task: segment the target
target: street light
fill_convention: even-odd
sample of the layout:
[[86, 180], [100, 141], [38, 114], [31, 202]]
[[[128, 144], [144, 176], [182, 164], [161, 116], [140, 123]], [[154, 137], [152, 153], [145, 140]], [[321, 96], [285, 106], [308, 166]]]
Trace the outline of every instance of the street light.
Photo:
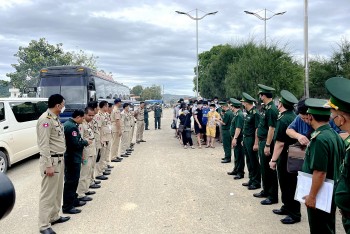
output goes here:
[[196, 97], [198, 97], [198, 93], [199, 87], [198, 83], [199, 73], [198, 69], [199, 65], [198, 50], [198, 21], [209, 15], [215, 15], [218, 11], [207, 13], [202, 16], [203, 17], [198, 17], [198, 9], [194, 9], [196, 10], [196, 17], [194, 17], [189, 14], [190, 12], [187, 13], [179, 11], [175, 11], [176, 13], [186, 15], [192, 19], [196, 21]]
[[[253, 15], [255, 16], [259, 19], [264, 21], [264, 36], [265, 48], [266, 46], [266, 21], [274, 17], [274, 16], [281, 15], [285, 14], [286, 12], [287, 11], [275, 13], [269, 10], [268, 10], [265, 8], [266, 9], [262, 10], [258, 12], [243, 11], [247, 14]], [[272, 13], [273, 13], [273, 15], [269, 17], [266, 17], [266, 11], [268, 11]], [[264, 11], [264, 17], [261, 16], [257, 13], [261, 13], [259, 12]]]

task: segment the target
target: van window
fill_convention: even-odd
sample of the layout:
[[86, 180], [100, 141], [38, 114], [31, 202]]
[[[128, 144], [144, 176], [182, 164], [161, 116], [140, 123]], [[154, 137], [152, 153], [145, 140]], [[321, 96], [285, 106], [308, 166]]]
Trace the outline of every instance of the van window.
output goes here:
[[28, 101], [29, 102], [11, 102], [10, 105], [17, 121], [20, 122], [25, 122], [29, 121], [36, 120], [41, 116], [41, 114], [47, 110], [47, 101], [32, 102]]
[[6, 120], [5, 119], [5, 112], [4, 103], [0, 102], [0, 121]]

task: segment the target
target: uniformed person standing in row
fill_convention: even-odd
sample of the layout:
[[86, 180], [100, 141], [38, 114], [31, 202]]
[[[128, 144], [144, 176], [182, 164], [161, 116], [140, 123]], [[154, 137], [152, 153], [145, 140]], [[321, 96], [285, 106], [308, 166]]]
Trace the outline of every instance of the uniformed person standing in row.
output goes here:
[[162, 108], [158, 105], [160, 104], [156, 103], [154, 111], [155, 125], [155, 130], [156, 130], [158, 129], [156, 128], [161, 129], [161, 122], [162, 112]]
[[144, 102], [140, 102], [140, 104], [139, 109], [135, 111], [134, 115], [137, 121], [137, 126], [136, 143], [140, 144], [138, 143], [142, 142], [146, 142], [143, 138], [143, 134], [145, 126], [144, 120], [145, 108], [145, 104]]
[[[341, 130], [345, 131], [350, 134], [350, 80], [345, 78], [339, 77], [334, 77], [326, 81], [325, 86], [327, 90], [331, 95], [330, 99], [328, 103], [332, 109], [331, 111], [334, 122]], [[337, 182], [335, 189], [335, 196], [334, 200], [336, 205], [339, 209], [342, 216], [342, 222], [346, 233], [350, 233], [350, 136], [345, 139], [345, 143], [346, 151], [344, 160], [340, 168], [340, 176]]]
[[81, 212], [81, 210], [74, 208], [80, 206], [85, 205], [85, 201], [79, 201], [77, 194], [77, 189], [79, 181], [82, 161], [82, 156], [83, 148], [88, 145], [92, 144], [92, 140], [83, 140], [79, 131], [79, 126], [83, 121], [84, 111], [80, 110], [75, 110], [72, 115], [70, 119], [64, 123], [64, 132], [66, 141], [67, 149], [64, 155], [65, 161], [65, 179], [63, 195], [63, 204], [62, 208], [64, 213], [72, 214], [76, 214]]
[[251, 190], [259, 189], [261, 186], [261, 179], [260, 166], [257, 152], [258, 148], [258, 143], [257, 130], [259, 123], [260, 118], [259, 114], [254, 105], [255, 99], [248, 94], [244, 92], [242, 94], [242, 102], [247, 114], [245, 118], [243, 130], [243, 146], [246, 157], [246, 160], [249, 173], [249, 179], [248, 183], [243, 183], [242, 186], [248, 186], [248, 189]]
[[111, 132], [111, 124], [110, 119], [108, 113], [108, 102], [106, 101], [102, 101], [98, 104], [100, 109], [97, 115], [96, 119], [98, 126], [100, 134], [100, 138], [101, 148], [99, 154], [100, 154], [100, 158], [96, 166], [97, 167], [96, 176], [97, 174], [96, 179], [101, 180], [106, 180], [109, 178], [105, 176], [110, 174], [110, 173], [106, 168], [108, 164], [107, 163], [108, 158], [110, 149]]
[[293, 121], [296, 117], [296, 114], [294, 112], [294, 105], [298, 103], [297, 98], [293, 94], [283, 89], [280, 93], [281, 97], [278, 106], [279, 114], [276, 125], [274, 137], [274, 149], [271, 161], [270, 162], [270, 168], [274, 170], [277, 168], [279, 183], [281, 191], [281, 195], [283, 206], [279, 209], [274, 209], [273, 212], [278, 215], [286, 215], [286, 217], [280, 220], [284, 224], [293, 224], [299, 222], [301, 218], [300, 207], [300, 203], [294, 199], [295, 192], [297, 184], [297, 173], [289, 173], [287, 169], [288, 152], [288, 148], [291, 144], [295, 143], [295, 140], [289, 137], [286, 133], [287, 128]]
[[145, 130], [149, 130], [149, 114], [150, 110], [148, 108], [144, 107], [144, 116]]
[[234, 167], [232, 171], [227, 173], [230, 175], [235, 175], [234, 179], [236, 180], [244, 178], [244, 169], [245, 165], [244, 152], [242, 144], [243, 136], [244, 116], [242, 111], [241, 108], [241, 103], [238, 99], [230, 98], [232, 109], [234, 113], [234, 115], [233, 119], [231, 123], [230, 132], [230, 134], [232, 138], [231, 145], [233, 149], [234, 153]]
[[112, 137], [110, 155], [111, 153], [110, 157], [112, 162], [121, 162], [122, 159], [118, 157], [119, 155], [119, 150], [122, 132], [121, 131], [121, 122], [120, 124], [121, 118], [120, 113], [121, 103], [121, 99], [117, 98], [114, 101], [114, 105], [113, 110], [111, 114], [112, 135]]
[[71, 217], [61, 217], [60, 212], [62, 199], [63, 187], [64, 160], [63, 156], [66, 150], [64, 130], [59, 118], [59, 114], [63, 112], [65, 108], [65, 99], [59, 94], [54, 94], [49, 97], [48, 102], [48, 110], [39, 117], [36, 128], [37, 136], [37, 140], [40, 156], [39, 160], [41, 177], [42, 177], [39, 204], [39, 227], [40, 233], [48, 234], [55, 233], [52, 229], [51, 225], [68, 221]]
[[230, 108], [229, 107], [228, 103], [222, 103], [221, 106], [223, 111], [222, 120], [219, 120], [221, 124], [222, 138], [224, 151], [225, 155], [222, 159], [221, 163], [230, 163], [231, 161], [232, 152], [231, 145], [231, 136], [230, 131], [231, 123], [233, 118], [233, 114]]
[[123, 110], [121, 113], [121, 127], [122, 131], [121, 144], [121, 157], [127, 157], [131, 154], [129, 149], [130, 145], [130, 141], [131, 121], [131, 116], [129, 112], [129, 103], [124, 103], [123, 106]]
[[131, 123], [130, 121], [131, 127], [131, 129], [129, 135], [129, 146], [130, 152], [134, 150], [132, 149], [135, 143], [132, 142], [135, 131], [136, 120], [134, 116], [135, 115], [134, 112], [134, 105], [132, 108], [131, 105], [129, 105], [129, 112]]
[[79, 127], [80, 133], [83, 139], [87, 141], [93, 142], [88, 146], [84, 147], [82, 156], [82, 162], [79, 182], [77, 190], [78, 195], [78, 199], [84, 201], [89, 201], [92, 199], [85, 196], [87, 195], [91, 195], [96, 193], [93, 191], [89, 191], [89, 187], [91, 183], [91, 178], [92, 164], [96, 157], [96, 147], [93, 128], [93, 123], [92, 121], [95, 115], [94, 110], [90, 107], [86, 107], [84, 112], [84, 119], [82, 123]]
[[340, 171], [339, 169], [345, 154], [345, 146], [343, 141], [339, 135], [328, 124], [330, 116], [330, 108], [326, 106], [326, 101], [324, 100], [310, 98], [305, 101], [306, 106], [308, 106], [307, 115], [308, 113], [308, 121], [313, 129], [315, 130], [311, 135], [311, 139], [306, 151], [302, 171], [312, 175], [312, 185], [309, 194], [304, 197], [307, 208], [308, 218], [311, 234], [328, 233], [335, 233], [335, 215], [336, 207], [333, 199], [332, 198], [331, 214], [316, 208], [316, 199], [317, 195], [320, 190], [325, 178], [337, 181], [339, 177]]
[[266, 197], [266, 199], [260, 202], [263, 205], [270, 205], [278, 202], [278, 182], [277, 175], [276, 171], [270, 168], [269, 164], [273, 150], [273, 140], [274, 132], [276, 125], [278, 115], [278, 111], [272, 99], [272, 93], [275, 89], [258, 83], [259, 89], [259, 96], [264, 105], [260, 113], [260, 121], [258, 129], [257, 134], [259, 141], [259, 146], [258, 153], [260, 161], [261, 171], [262, 184], [263, 190], [259, 193], [254, 194], [254, 196], [259, 198]]

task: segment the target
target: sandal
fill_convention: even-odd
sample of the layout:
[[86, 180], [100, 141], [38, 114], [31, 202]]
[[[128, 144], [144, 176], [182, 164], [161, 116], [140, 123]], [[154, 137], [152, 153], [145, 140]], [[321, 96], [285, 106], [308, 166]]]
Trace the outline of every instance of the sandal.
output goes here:
[[211, 147], [207, 145], [206, 147], [205, 145], [205, 148], [209, 148]]
[[190, 147], [193, 149], [195, 149], [195, 147], [193, 146]]
[[216, 148], [214, 146], [210, 146], [210, 148]]

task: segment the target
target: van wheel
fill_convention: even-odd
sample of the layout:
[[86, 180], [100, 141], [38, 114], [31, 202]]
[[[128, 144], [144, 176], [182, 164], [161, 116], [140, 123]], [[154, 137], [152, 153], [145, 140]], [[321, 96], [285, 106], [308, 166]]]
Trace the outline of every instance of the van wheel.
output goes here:
[[1, 150], [0, 153], [0, 171], [1, 173], [5, 173], [6, 172], [8, 167], [8, 162], [7, 157]]

